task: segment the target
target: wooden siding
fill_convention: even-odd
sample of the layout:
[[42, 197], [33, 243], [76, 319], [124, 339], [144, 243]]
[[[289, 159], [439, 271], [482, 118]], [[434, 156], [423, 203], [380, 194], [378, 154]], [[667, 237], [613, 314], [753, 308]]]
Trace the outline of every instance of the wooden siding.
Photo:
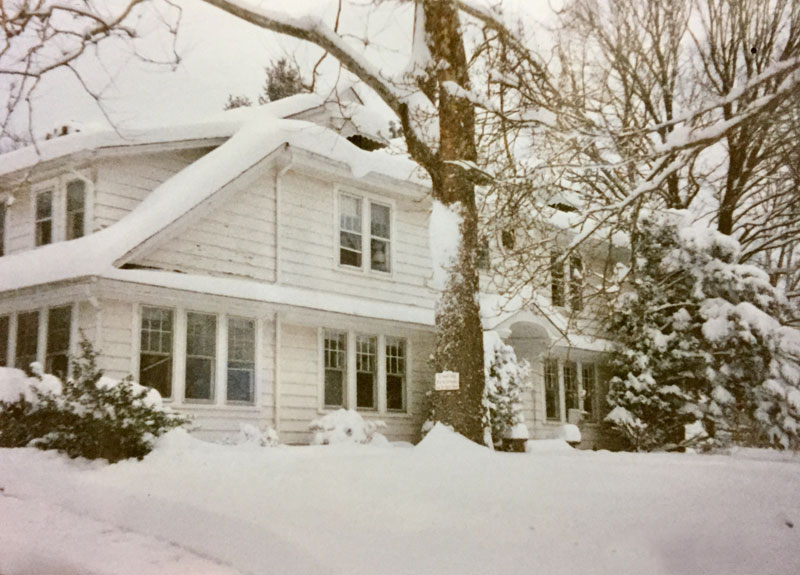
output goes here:
[[[280, 431], [282, 441], [286, 443], [308, 443], [311, 438], [308, 428], [309, 423], [328, 412], [320, 409], [320, 395], [322, 383], [319, 343], [319, 330], [314, 327], [281, 324], [281, 347], [279, 352], [280, 370]], [[368, 412], [361, 412], [363, 419], [385, 421], [386, 428], [383, 432], [390, 440], [416, 442], [420, 439], [420, 430], [426, 414], [426, 393], [432, 386], [433, 375], [428, 360], [433, 344], [433, 333], [415, 332], [414, 336], [406, 336], [411, 352], [410, 363], [411, 369], [407, 382], [410, 391], [408, 395], [410, 406], [405, 414]]]
[[[338, 266], [338, 217], [335, 212], [336, 200], [334, 183], [289, 170], [281, 179], [280, 233], [280, 277], [282, 283], [315, 289], [322, 287], [328, 291], [382, 301], [389, 301], [433, 308], [436, 294], [426, 286], [431, 274], [431, 264], [428, 249], [428, 203], [401, 199], [394, 200], [392, 237], [394, 261], [392, 275]], [[377, 191], [361, 191], [356, 187], [342, 187], [341, 191], [353, 195], [370, 197], [379, 201], [387, 201]]]
[[107, 227], [120, 219], [135, 208], [152, 190], [209, 151], [209, 149], [198, 149], [106, 158], [99, 160], [96, 164], [96, 175], [94, 201], [94, 231]]
[[135, 264], [188, 273], [224, 276], [229, 275], [271, 282], [275, 280], [275, 257], [274, 180], [268, 175], [238, 193], [217, 210], [201, 218], [173, 239], [168, 239], [160, 246], [151, 252], [135, 260]]

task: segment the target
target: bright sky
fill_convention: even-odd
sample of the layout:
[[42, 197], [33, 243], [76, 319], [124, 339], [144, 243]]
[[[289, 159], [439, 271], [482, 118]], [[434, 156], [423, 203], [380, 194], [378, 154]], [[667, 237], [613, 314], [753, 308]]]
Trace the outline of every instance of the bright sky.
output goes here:
[[[255, 101], [264, 80], [264, 67], [269, 61], [286, 55], [296, 58], [307, 78], [314, 63], [322, 53], [318, 48], [259, 29], [198, 0], [177, 0], [183, 11], [177, 46], [182, 63], [175, 70], [144, 63], [114, 47], [105, 46], [99, 59], [91, 53], [82, 60], [82, 71], [95, 90], [103, 86], [103, 108], [117, 126], [128, 127], [189, 121], [219, 112], [230, 94], [245, 94]], [[342, 18], [344, 30], [362, 38], [366, 32], [373, 42], [367, 49], [370, 58], [383, 70], [397, 69], [407, 62], [410, 43], [412, 6], [408, 4], [399, 8], [386, 6], [376, 13], [370, 0], [350, 0], [351, 5]], [[101, 111], [70, 73], [60, 72], [49, 77], [38, 89], [33, 112], [34, 133], [38, 136], [68, 122], [89, 123], [105, 122]], [[323, 15], [332, 23], [336, 4], [334, 0], [256, 0], [252, 2], [267, 9]], [[546, 0], [503, 0], [509, 12], [521, 10], [527, 16], [524, 24], [550, 10]], [[143, 44], [151, 55], [161, 55], [170, 38], [164, 29], [148, 33], [149, 26], [144, 26]], [[321, 79], [328, 87], [334, 81], [338, 68], [330, 57]]]

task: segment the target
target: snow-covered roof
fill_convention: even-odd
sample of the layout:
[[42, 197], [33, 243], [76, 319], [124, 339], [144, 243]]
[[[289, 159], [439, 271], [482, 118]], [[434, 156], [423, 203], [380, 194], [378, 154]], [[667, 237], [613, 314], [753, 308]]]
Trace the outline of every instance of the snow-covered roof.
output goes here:
[[381, 176], [399, 183], [425, 185], [417, 165], [408, 159], [379, 151], [369, 152], [360, 149], [332, 130], [306, 121], [282, 119], [284, 115], [297, 114], [322, 104], [321, 97], [313, 95], [300, 95], [260, 107], [233, 110], [209, 121], [187, 126], [144, 130], [134, 136], [111, 133], [75, 134], [43, 143], [38, 154], [31, 147], [0, 156], [0, 175], [32, 167], [34, 163], [86, 150], [97, 150], [103, 147], [159, 142], [174, 142], [200, 138], [227, 138], [223, 143], [158, 186], [132, 211], [105, 229], [75, 240], [56, 243], [0, 258], [0, 292], [87, 276], [102, 276], [112, 273], [121, 258], [187, 213], [258, 165], [277, 160], [282, 149], [297, 149], [341, 166], [354, 178]]
[[485, 330], [502, 330], [520, 322], [531, 322], [543, 328], [549, 340], [548, 345], [555, 347], [568, 347], [574, 349], [597, 352], [606, 352], [611, 350], [612, 342], [604, 338], [584, 333], [578, 333], [561, 311], [555, 307], [537, 293], [526, 292], [515, 296], [508, 296], [495, 293], [481, 293], [480, 304], [482, 325]]

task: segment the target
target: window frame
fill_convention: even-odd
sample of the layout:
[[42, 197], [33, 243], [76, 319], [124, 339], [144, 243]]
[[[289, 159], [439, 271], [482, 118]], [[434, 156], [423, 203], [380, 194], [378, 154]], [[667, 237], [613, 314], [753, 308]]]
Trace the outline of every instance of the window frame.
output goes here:
[[[550, 264], [549, 268], [550, 278], [550, 300], [552, 306], [567, 309], [571, 312], [578, 313], [584, 311], [584, 295], [586, 266], [583, 256], [578, 252], [574, 252], [564, 259], [558, 268], [554, 265], [557, 258], [564, 258], [565, 251], [559, 248], [553, 248], [550, 252]], [[561, 292], [557, 302], [555, 297], [556, 291]], [[573, 272], [578, 268], [580, 272], [580, 277]]]
[[[135, 372], [137, 375], [137, 382], [143, 385], [141, 376], [142, 372], [142, 365], [141, 358], [144, 352], [151, 355], [161, 355], [169, 358], [169, 374], [170, 376], [169, 385], [170, 395], [164, 395], [159, 391], [163, 399], [169, 401], [173, 400], [177, 397], [176, 388], [176, 371], [175, 367], [177, 360], [177, 348], [176, 341], [178, 337], [178, 311], [174, 308], [166, 306], [152, 305], [143, 304], [138, 307], [138, 330], [133, 337], [137, 343], [136, 356], [137, 360], [137, 364]], [[150, 350], [143, 351], [141, 344], [145, 312], [146, 309], [163, 310], [170, 312], [171, 329], [170, 333], [171, 341], [169, 354], [163, 351], [154, 352]], [[159, 334], [167, 333], [162, 330], [158, 330]], [[162, 336], [159, 336], [160, 342]]]
[[[333, 212], [335, 236], [333, 244], [334, 260], [334, 270], [389, 279], [394, 277], [396, 258], [396, 202], [391, 199], [378, 196], [363, 191], [338, 186], [334, 186], [334, 208]], [[358, 201], [360, 206], [361, 220], [361, 266], [355, 266], [341, 263], [341, 202], [341, 197], [347, 197]], [[387, 252], [389, 267], [387, 271], [372, 268], [372, 244], [373, 238], [371, 226], [372, 222], [372, 208], [373, 204], [384, 207], [389, 209], [389, 239], [375, 235], [375, 241], [386, 242], [387, 246]]]
[[6, 241], [8, 205], [7, 204], [8, 200], [0, 193], [0, 257], [3, 257], [6, 253], [5, 245]]
[[[323, 327], [318, 328], [318, 413], [325, 414], [340, 409], [352, 409], [365, 414], [378, 414], [389, 417], [410, 415], [410, 384], [412, 369], [412, 356], [410, 334], [375, 332], [363, 332], [357, 329], [340, 327]], [[325, 388], [326, 356], [325, 341], [327, 334], [342, 334], [346, 343], [345, 362], [342, 379], [344, 383], [343, 396], [343, 405], [330, 405], [325, 403]], [[357, 337], [375, 337], [376, 349], [375, 408], [357, 407]], [[403, 404], [402, 409], [391, 409], [387, 407], [387, 360], [386, 351], [387, 341], [401, 341], [404, 349], [405, 372], [403, 376], [402, 398]]]
[[[182, 373], [183, 379], [182, 400], [188, 404], [218, 404], [218, 395], [217, 391], [219, 358], [220, 353], [219, 338], [220, 334], [219, 319], [216, 313], [212, 313], [193, 310], [183, 310], [183, 320], [185, 324], [184, 336], [182, 342], [184, 352], [182, 357], [183, 367]], [[189, 354], [189, 340], [190, 336], [189, 319], [190, 315], [201, 316], [213, 319], [213, 332], [211, 336], [213, 355], [195, 354]], [[210, 360], [209, 372], [210, 376], [209, 387], [209, 397], [187, 397], [187, 382], [189, 362], [190, 359]]]
[[[81, 177], [73, 177], [71, 178], [65, 178], [64, 187], [64, 240], [68, 241], [82, 237], [87, 235], [88, 220], [87, 219], [88, 190], [89, 186], [87, 180]], [[82, 185], [82, 205], [80, 210], [70, 210], [69, 201], [69, 186], [74, 182], [80, 182]], [[81, 231], [80, 235], [71, 238], [71, 216], [80, 212], [82, 220]]]
[[[225, 373], [224, 390], [224, 400], [227, 405], [231, 405], [252, 406], [256, 404], [257, 376], [258, 362], [258, 321], [254, 318], [232, 315], [225, 315], [225, 339], [226, 339], [224, 368]], [[231, 321], [242, 321], [251, 323], [253, 327], [253, 347], [251, 389], [251, 398], [249, 401], [229, 398], [231, 362]], [[236, 363], [245, 363], [238, 360]], [[234, 368], [240, 370], [242, 368]]]
[[[321, 359], [322, 384], [321, 387], [321, 401], [322, 409], [329, 410], [340, 409], [342, 408], [347, 409], [349, 404], [348, 396], [349, 382], [349, 357], [350, 349], [348, 331], [329, 329], [322, 329], [320, 333], [322, 358]], [[341, 403], [327, 403], [327, 372], [328, 370], [341, 372]], [[329, 353], [341, 354], [344, 359], [340, 361], [344, 366], [329, 367], [327, 360]], [[344, 342], [343, 348], [337, 349], [328, 349], [327, 342], [329, 340], [333, 341], [333, 335], [339, 340]]]
[[89, 235], [92, 231], [94, 212], [94, 183], [85, 168], [40, 181], [31, 186], [30, 217], [31, 217], [33, 234], [31, 244], [33, 248], [42, 247], [36, 243], [37, 233], [37, 220], [36, 199], [38, 195], [44, 192], [51, 191], [52, 195], [51, 210], [51, 239], [50, 244], [58, 243], [64, 241], [70, 241], [68, 230], [68, 185], [74, 181], [82, 181], [84, 187], [83, 224], [82, 237]]
[[[408, 408], [407, 404], [408, 400], [408, 379], [409, 375], [408, 370], [409, 363], [408, 346], [408, 339], [394, 336], [385, 336], [383, 345], [384, 349], [385, 380], [384, 384], [386, 391], [385, 411], [388, 413], [408, 413]], [[388, 379], [390, 375], [402, 375], [401, 390], [401, 396], [402, 404], [400, 408], [391, 408], [388, 404]], [[388, 349], [390, 345], [390, 341], [395, 341], [399, 344], [397, 347], [402, 350], [403, 370], [402, 374], [389, 373], [389, 363], [390, 357], [388, 353]]]
[[[599, 394], [601, 384], [599, 366], [601, 362], [601, 356], [592, 357], [586, 356], [574, 358], [559, 356], [548, 356], [542, 359], [543, 370], [542, 387], [544, 398], [544, 422], [551, 425], [562, 425], [569, 422], [569, 410], [571, 406], [567, 404], [569, 395], [568, 391], [567, 370], [568, 365], [574, 365], [575, 389], [578, 405], [577, 409], [581, 411], [581, 424], [596, 425], [601, 421], [599, 417], [600, 411]], [[547, 412], [548, 395], [547, 390], [547, 367], [548, 363], [556, 365], [555, 379], [556, 383], [555, 396], [558, 402], [556, 406], [556, 417], [548, 417]], [[591, 413], [586, 411], [586, 398], [584, 378], [585, 370], [591, 370], [593, 375], [592, 390], [589, 399], [592, 409]]]
[[[56, 243], [56, 220], [55, 216], [56, 210], [55, 206], [56, 200], [56, 187], [46, 187], [37, 190], [32, 194], [33, 202], [33, 246], [36, 248]], [[50, 196], [49, 218], [39, 218], [39, 198], [47, 194], [51, 195]], [[45, 222], [49, 222], [49, 237], [47, 242], [39, 242], [40, 232], [39, 234], [40, 224]]]

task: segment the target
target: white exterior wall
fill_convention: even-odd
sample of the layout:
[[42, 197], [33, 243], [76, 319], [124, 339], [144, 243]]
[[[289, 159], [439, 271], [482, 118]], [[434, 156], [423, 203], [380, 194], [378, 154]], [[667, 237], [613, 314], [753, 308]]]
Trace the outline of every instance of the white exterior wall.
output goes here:
[[188, 150], [164, 152], [135, 155], [123, 155], [116, 157], [99, 159], [95, 165], [94, 226], [95, 231], [102, 229], [117, 221], [136, 207], [153, 189], [209, 151], [209, 149]]
[[273, 177], [263, 177], [224, 203], [220, 208], [209, 213], [172, 239], [168, 239], [159, 247], [135, 260], [137, 264], [164, 269], [196, 274], [229, 275], [270, 282], [275, 282], [275, 204], [274, 181]]
[[[436, 294], [426, 286], [431, 274], [431, 264], [428, 249], [428, 224], [429, 202], [395, 198], [353, 186], [337, 186], [330, 182], [290, 171], [280, 179], [280, 279], [281, 283], [374, 299], [433, 308]], [[392, 239], [393, 261], [391, 274], [338, 265], [338, 215], [336, 211], [338, 191], [361, 197], [372, 198], [382, 203], [391, 203], [393, 223]]]

